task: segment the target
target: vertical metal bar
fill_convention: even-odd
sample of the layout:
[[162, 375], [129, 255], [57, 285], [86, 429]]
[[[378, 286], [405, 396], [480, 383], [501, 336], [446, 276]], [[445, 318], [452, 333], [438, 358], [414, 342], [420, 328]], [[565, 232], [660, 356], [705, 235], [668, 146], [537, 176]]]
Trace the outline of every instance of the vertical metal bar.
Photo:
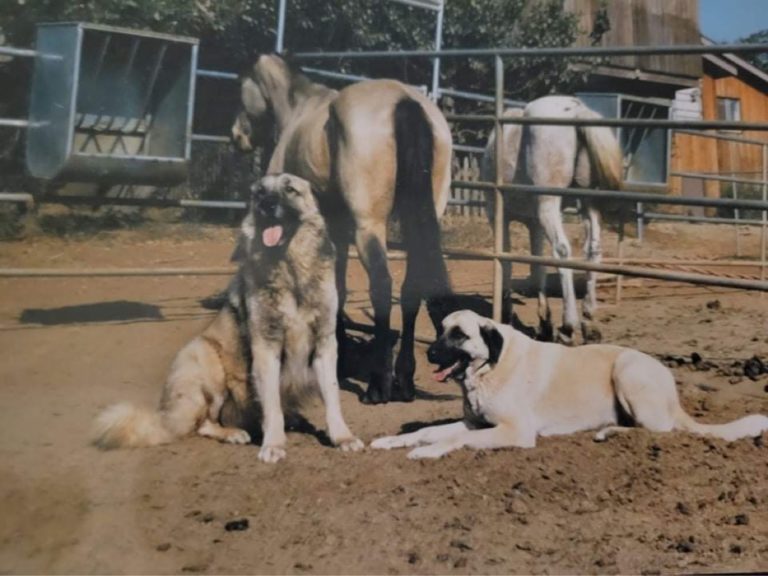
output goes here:
[[[768, 233], [768, 211], [762, 210], [762, 217], [761, 240], [761, 281], [765, 281], [766, 277], [766, 257], [767, 247], [766, 245]], [[768, 199], [768, 144], [762, 145], [762, 201], [765, 203]], [[761, 298], [764, 298], [764, 292], [761, 292]]]
[[[620, 223], [617, 239], [617, 248], [618, 264], [623, 266], [624, 254], [624, 225]], [[617, 275], [616, 278], [615, 304], [618, 305], [621, 303], [623, 286], [623, 275]]]
[[[735, 252], [737, 257], [741, 257], [741, 247], [738, 220], [740, 219], [740, 212], [738, 208], [734, 208], [734, 228]], [[734, 151], [734, 146], [738, 145], [730, 142], [727, 144], [728, 148], [729, 165], [731, 169], [730, 174], [731, 178], [736, 178], [737, 174], [735, 170]], [[735, 182], [731, 182], [732, 190], [734, 199], [738, 199], [738, 184]]]
[[160, 49], [157, 54], [155, 60], [147, 87], [146, 95], [142, 104], [139, 119], [143, 119], [146, 115], [148, 111], [155, 85], [159, 76], [159, 72], [162, 67], [163, 63], [168, 47], [168, 43], [164, 42], [160, 47]]
[[[495, 158], [495, 182], [497, 186], [503, 184], [504, 173], [503, 168], [504, 148], [503, 127], [500, 121], [503, 115], [504, 99], [504, 70], [502, 58], [496, 54], [494, 58], [495, 68], [495, 124], [494, 128], [496, 141]], [[505, 221], [505, 215], [504, 194], [499, 187], [494, 190], [495, 200], [494, 227], [494, 251], [498, 254], [504, 250], [503, 241]], [[493, 320], [501, 322], [503, 298], [503, 269], [501, 260], [495, 257], [494, 262], [493, 291]]]
[[284, 44], [285, 19], [286, 11], [286, 6], [287, 0], [280, 0], [279, 3], [278, 13], [277, 34], [276, 44], [275, 51], [279, 54], [283, 52]]
[[199, 47], [196, 43], [192, 48], [190, 67], [189, 89], [187, 105], [188, 107], [185, 128], [185, 145], [184, 156], [186, 160], [190, 160], [191, 156], [191, 149], [195, 102], [196, 90], [196, 79], [198, 60], [198, 51]]
[[636, 205], [637, 231], [638, 243], [642, 244], [644, 236], [644, 220], [645, 222], [644, 213], [644, 208], [642, 202], [638, 202]]
[[[106, 54], [112, 38], [112, 35], [105, 35], [101, 43], [94, 69], [93, 77], [90, 81], [91, 85], [95, 84], [102, 70]], [[85, 111], [91, 107], [91, 102], [94, 92], [90, 91], [84, 93], [84, 94], [78, 91], [78, 96], [83, 95], [86, 101], [82, 107]], [[82, 112], [80, 121], [76, 124], [78, 128], [82, 127], [86, 114]], [[99, 114], [94, 124], [98, 124], [100, 118]]]
[[[443, 20], [444, 14], [445, 2], [442, 1], [437, 16], [435, 43], [435, 50], [437, 51], [441, 50], [442, 46]], [[433, 71], [431, 99], [436, 102], [439, 98], [439, 85], [440, 63], [440, 58], [436, 57], [433, 62]]]
[[164, 42], [157, 53], [148, 84], [145, 96], [136, 122], [136, 126], [133, 132], [140, 135], [140, 125], [144, 122], [144, 133], [139, 147], [135, 154], [142, 154], [148, 147], [147, 145], [154, 120], [154, 118], [150, 121], [143, 122], [148, 113], [152, 98], [152, 94], [159, 75], [168, 47], [168, 43]]

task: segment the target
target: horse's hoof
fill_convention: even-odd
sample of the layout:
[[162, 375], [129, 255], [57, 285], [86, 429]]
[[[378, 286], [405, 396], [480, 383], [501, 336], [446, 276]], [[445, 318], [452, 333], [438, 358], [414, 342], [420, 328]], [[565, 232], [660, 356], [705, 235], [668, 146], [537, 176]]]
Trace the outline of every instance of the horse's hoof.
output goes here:
[[415, 387], [412, 377], [404, 381], [401, 381], [401, 377], [396, 376], [393, 388], [391, 400], [401, 402], [412, 402], [415, 398]]
[[374, 373], [371, 376], [368, 388], [362, 399], [363, 404], [378, 404], [390, 402], [392, 396], [393, 380], [393, 374], [388, 374]]
[[554, 326], [551, 322], [542, 319], [539, 324], [537, 337], [536, 338], [537, 340], [545, 342], [554, 342], [555, 340]]
[[585, 343], [600, 343], [602, 340], [602, 335], [600, 330], [594, 324], [590, 322], [591, 323], [582, 323], [582, 335]]
[[556, 341], [561, 344], [568, 346], [574, 346], [576, 343], [574, 335], [574, 331], [571, 327], [563, 326], [557, 331], [557, 337]]

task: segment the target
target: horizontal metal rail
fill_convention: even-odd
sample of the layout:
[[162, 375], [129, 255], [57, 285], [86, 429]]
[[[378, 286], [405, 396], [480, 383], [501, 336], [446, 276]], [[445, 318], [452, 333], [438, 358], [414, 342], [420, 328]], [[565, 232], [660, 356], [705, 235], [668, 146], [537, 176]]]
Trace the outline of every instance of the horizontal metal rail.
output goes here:
[[719, 224], [759, 226], [763, 224], [762, 220], [715, 217], [693, 216], [648, 212], [642, 212], [641, 215], [644, 221], [657, 220], [675, 221], [697, 223], [704, 223]]
[[455, 188], [470, 188], [480, 190], [492, 191], [498, 189], [504, 192], [519, 193], [528, 193], [536, 195], [549, 195], [578, 198], [582, 197], [591, 198], [597, 198], [649, 203], [689, 206], [722, 207], [762, 210], [768, 210], [768, 202], [757, 200], [744, 200], [740, 199], [672, 196], [652, 193], [572, 188], [543, 187], [519, 184], [505, 184], [497, 185], [489, 182], [473, 181], [454, 181], [451, 185]]
[[435, 50], [408, 50], [388, 51], [382, 50], [351, 52], [300, 52], [293, 56], [298, 59], [354, 59], [377, 58], [406, 58], [415, 57], [438, 58], [469, 57], [523, 57], [570, 56], [591, 57], [649, 55], [751, 53], [768, 52], [768, 44], [757, 44], [679, 45], [596, 47], [509, 48], [494, 48], [474, 49], [466, 48]]
[[[210, 275], [231, 275], [237, 271], [237, 266], [222, 266], [220, 267], [164, 267], [154, 268], [150, 267], [128, 268], [0, 268], [0, 277], [9, 278], [32, 277], [90, 277], [153, 276]], [[700, 260], [690, 261], [635, 259], [628, 258], [623, 260], [623, 264], [646, 265], [704, 266], [723, 267], [752, 267], [761, 265], [759, 261], [716, 261]], [[469, 254], [464, 254], [465, 250], [456, 250], [446, 249], [446, 256], [452, 260], [469, 260], [486, 259], [473, 251]], [[406, 254], [401, 251], [388, 251], [387, 260], [405, 260]], [[350, 252], [350, 257], [354, 259], [360, 258], [354, 247]], [[605, 258], [606, 263], [617, 262], [618, 258]], [[519, 258], [530, 258], [524, 255]]]
[[[202, 208], [243, 210], [247, 208], [247, 201], [240, 201], [152, 198], [106, 197], [75, 195], [49, 196], [34, 199], [30, 194], [10, 194], [0, 193], [0, 202], [23, 202], [28, 203], [30, 199], [39, 204], [74, 205], [101, 206], [127, 206], [161, 208]], [[486, 203], [481, 201], [449, 200], [448, 205], [467, 206], [482, 206]]]
[[27, 120], [22, 119], [0, 118], [0, 127], [21, 128], [29, 128], [31, 123]]
[[671, 176], [682, 177], [693, 179], [727, 182], [752, 185], [764, 185], [765, 183], [760, 180], [741, 178], [696, 172], [672, 171], [668, 174]]
[[21, 203], [25, 204], [30, 207], [34, 205], [35, 201], [33, 195], [29, 193], [12, 193], [0, 192], [0, 202], [6, 202]]
[[[473, 92], [457, 90], [445, 88], [439, 88], [439, 92], [440, 96], [448, 96], [457, 98], [492, 103], [496, 101], [494, 96]], [[504, 102], [505, 105], [516, 107], [523, 107], [529, 103], [527, 102], [518, 100], [506, 99], [505, 97]]]
[[0, 127], [17, 128], [27, 129], [28, 128], [36, 128], [46, 126], [50, 123], [46, 121], [36, 122], [32, 122], [28, 120], [24, 119], [0, 118]]
[[609, 264], [618, 264], [644, 266], [679, 266], [683, 267], [692, 266], [725, 267], [760, 267], [763, 263], [758, 260], [718, 260], [698, 259], [690, 260], [670, 258], [665, 259], [625, 257], [621, 258], [615, 257], [604, 257], [601, 262]]
[[0, 55], [10, 56], [14, 57], [41, 58], [55, 60], [63, 60], [63, 57], [60, 55], [40, 52], [33, 49], [25, 49], [4, 45], [0, 46]]
[[191, 138], [193, 142], [194, 141], [213, 142], [223, 143], [227, 143], [231, 142], [231, 136], [218, 135], [196, 134], [192, 134]]
[[195, 72], [197, 76], [217, 79], [230, 80], [239, 80], [240, 76], [237, 73], [203, 69], [197, 69]]
[[101, 269], [97, 268], [91, 269], [65, 268], [10, 268], [0, 269], [0, 277], [8, 278], [29, 277], [110, 277], [133, 276], [168, 276], [191, 275], [231, 275], [238, 269], [233, 266], [227, 267], [193, 268], [107, 268]]
[[331, 71], [308, 67], [301, 67], [302, 71], [308, 74], [340, 80], [351, 81], [363, 81], [371, 79], [365, 76]]
[[75, 195], [41, 197], [35, 201], [40, 204], [82, 205], [95, 206], [107, 205], [120, 206], [155, 207], [163, 208], [186, 207], [224, 209], [245, 209], [248, 204], [244, 201], [226, 201], [183, 199], [155, 198], [103, 197]]
[[675, 133], [715, 139], [740, 143], [751, 145], [757, 145], [764, 146], [768, 145], [768, 140], [763, 140], [746, 138], [724, 134], [709, 132], [701, 132], [693, 130], [681, 129], [677, 129]]
[[[590, 126], [663, 128], [672, 129], [683, 128], [705, 130], [753, 130], [768, 131], [768, 122], [697, 121], [627, 118], [564, 118], [542, 117], [502, 117], [497, 121], [502, 124]], [[486, 114], [448, 114], [444, 116], [449, 121], [495, 123], [498, 119], [494, 115]]]
[[485, 153], [485, 148], [474, 146], [462, 145], [458, 144], [454, 144], [453, 149], [454, 151], [474, 153]]
[[756, 280], [735, 279], [702, 274], [686, 273], [623, 265], [601, 264], [572, 260], [562, 260], [547, 257], [516, 255], [508, 253], [485, 250], [463, 249], [444, 249], [444, 253], [449, 255], [482, 260], [494, 259], [511, 262], [530, 264], [538, 264], [560, 268], [600, 272], [625, 276], [682, 282], [697, 285], [703, 285], [759, 291], [768, 291], [768, 282]]

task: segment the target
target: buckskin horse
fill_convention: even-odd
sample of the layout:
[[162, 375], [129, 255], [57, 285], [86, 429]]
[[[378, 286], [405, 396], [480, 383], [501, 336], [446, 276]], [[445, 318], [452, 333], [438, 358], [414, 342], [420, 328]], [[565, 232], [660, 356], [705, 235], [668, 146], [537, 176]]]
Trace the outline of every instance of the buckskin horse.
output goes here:
[[[241, 79], [241, 108], [232, 127], [233, 140], [242, 151], [253, 150], [253, 122], [270, 114], [276, 123], [276, 144], [266, 173], [289, 172], [308, 180], [312, 185], [337, 251], [336, 276], [340, 315], [336, 328], [341, 351], [345, 337], [342, 312], [346, 294], [346, 272], [349, 243], [354, 242], [369, 278], [369, 291], [374, 313], [373, 367], [363, 402], [376, 403], [415, 398], [414, 323], [423, 298], [438, 333], [451, 292], [441, 248], [439, 222], [449, 199], [452, 142], [449, 128], [439, 109], [420, 92], [396, 80], [366, 80], [337, 91], [309, 79], [278, 55], [261, 55]], [[392, 303], [392, 281], [387, 262], [387, 221], [393, 211], [399, 216], [408, 263], [401, 291], [402, 327], [400, 350], [393, 371], [390, 319]]]

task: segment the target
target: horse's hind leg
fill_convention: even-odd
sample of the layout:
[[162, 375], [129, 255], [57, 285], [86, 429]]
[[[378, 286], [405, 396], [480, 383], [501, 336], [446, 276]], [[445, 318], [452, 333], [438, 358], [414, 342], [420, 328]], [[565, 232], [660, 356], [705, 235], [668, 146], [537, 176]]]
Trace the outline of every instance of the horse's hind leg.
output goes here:
[[[539, 200], [538, 212], [539, 220], [552, 247], [554, 258], [561, 259], [568, 259], [571, 255], [571, 247], [563, 226], [561, 210], [561, 202], [559, 197], [541, 196]], [[572, 270], [564, 268], [558, 268], [559, 274], [561, 279], [563, 308], [563, 322], [558, 335], [559, 339], [567, 343], [572, 343], [575, 329], [579, 324], [579, 316], [576, 302]]]
[[[601, 219], [599, 211], [587, 201], [584, 201], [584, 223], [586, 235], [584, 250], [587, 260], [593, 263], [600, 263], [602, 258], [601, 237]], [[600, 342], [601, 334], [594, 321], [594, 313], [597, 307], [596, 285], [598, 273], [594, 271], [587, 271], [587, 289], [582, 308], [582, 334], [585, 342]]]
[[347, 295], [346, 280], [351, 223], [340, 219], [328, 219], [328, 226], [329, 235], [336, 249], [335, 274], [338, 297], [338, 309], [336, 327], [336, 335], [338, 347], [337, 376], [341, 380], [346, 374], [347, 348], [348, 346], [344, 323], [344, 308]]
[[421, 301], [421, 290], [418, 284], [417, 273], [414, 269], [415, 264], [409, 261], [407, 265], [406, 276], [401, 289], [401, 296], [402, 326], [400, 345], [400, 350], [396, 361], [394, 399], [409, 402], [415, 398], [415, 385], [413, 379], [416, 367], [414, 354], [415, 332], [415, 324]]
[[[537, 338], [544, 341], [550, 341], [554, 339], [554, 331], [551, 316], [551, 311], [546, 291], [546, 269], [543, 265], [537, 264], [532, 264], [530, 268], [529, 283], [537, 289], [539, 326]], [[526, 222], [529, 234], [530, 246], [530, 251], [533, 256], [542, 256], [544, 248], [544, 231], [539, 222], [534, 220]]]
[[392, 366], [392, 351], [390, 333], [390, 324], [392, 288], [392, 282], [387, 263], [385, 223], [365, 224], [358, 223], [355, 235], [355, 241], [360, 257], [369, 277], [369, 292], [374, 312], [374, 364], [371, 373], [368, 389], [363, 399], [364, 403], [375, 404], [390, 401], [392, 394], [393, 375]]

